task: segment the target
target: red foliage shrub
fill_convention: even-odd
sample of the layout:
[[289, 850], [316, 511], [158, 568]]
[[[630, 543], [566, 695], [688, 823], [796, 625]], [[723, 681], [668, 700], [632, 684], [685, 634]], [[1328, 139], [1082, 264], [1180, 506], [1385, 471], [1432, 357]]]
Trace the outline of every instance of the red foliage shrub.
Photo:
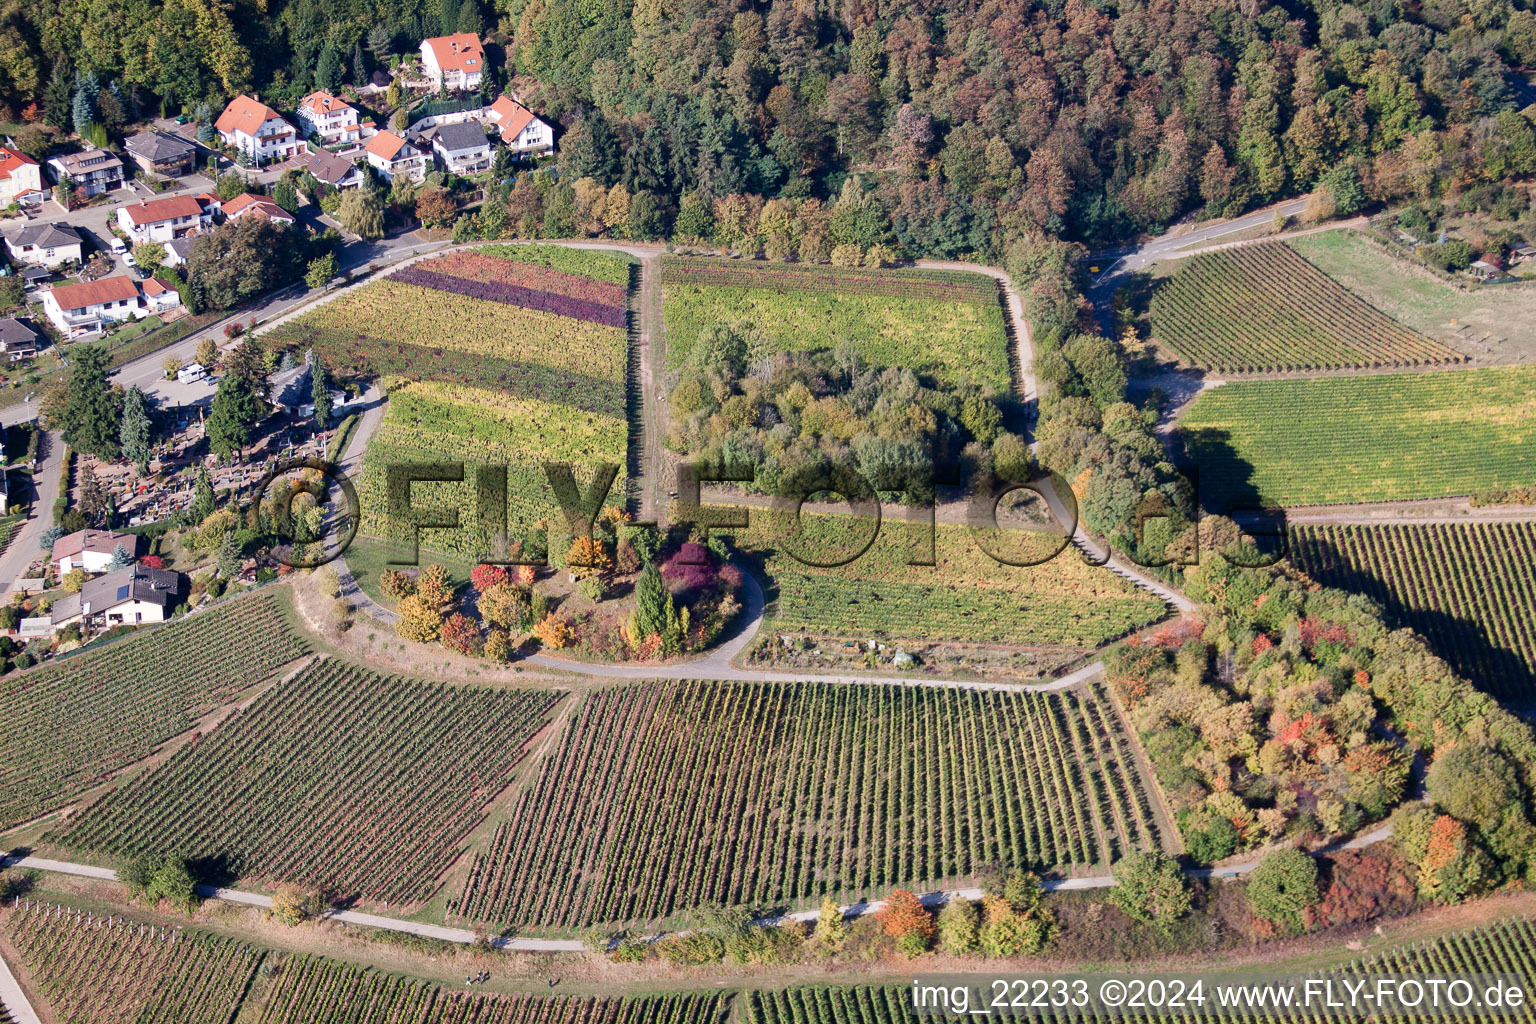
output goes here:
[[477, 654], [482, 647], [479, 626], [475, 621], [460, 613], [455, 613], [447, 618], [440, 628], [439, 635], [443, 645], [459, 653], [469, 655]]
[[897, 889], [887, 897], [884, 907], [878, 913], [885, 934], [893, 938], [915, 935], [930, 939], [936, 929], [933, 915], [911, 891]]
[[510, 575], [507, 569], [503, 566], [490, 564], [479, 564], [471, 572], [471, 583], [477, 593], [483, 593], [491, 587], [507, 582]]
[[147, 555], [137, 560], [139, 564], [145, 567], [155, 569], [163, 569], [164, 565], [163, 560], [161, 556], [153, 555]]
[[1303, 646], [1309, 649], [1314, 648], [1319, 642], [1326, 642], [1348, 647], [1353, 646], [1353, 642], [1346, 628], [1341, 624], [1329, 622], [1311, 616], [1300, 619], [1298, 623], [1299, 637]]
[[1321, 871], [1319, 902], [1303, 912], [1307, 928], [1347, 925], [1405, 912], [1415, 904], [1415, 886], [1399, 853], [1389, 844], [1378, 844], [1365, 850], [1342, 850], [1319, 859]]
[[1275, 646], [1273, 642], [1268, 635], [1260, 633], [1252, 642], [1252, 649], [1254, 656], [1258, 657]]

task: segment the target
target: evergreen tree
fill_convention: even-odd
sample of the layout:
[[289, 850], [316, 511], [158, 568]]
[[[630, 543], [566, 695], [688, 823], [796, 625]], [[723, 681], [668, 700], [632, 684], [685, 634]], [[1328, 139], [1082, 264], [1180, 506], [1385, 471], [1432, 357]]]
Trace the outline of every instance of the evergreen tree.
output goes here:
[[216, 496], [211, 477], [205, 463], [200, 462], [196, 477], [193, 500], [189, 510], [192, 525], [200, 525], [216, 509]]
[[132, 386], [126, 394], [124, 399], [120, 435], [120, 443], [123, 456], [134, 463], [140, 475], [147, 474], [152, 437], [152, 427], [143, 392], [138, 386]]
[[316, 65], [315, 78], [318, 88], [334, 93], [341, 88], [343, 80], [342, 58], [338, 50], [331, 42], [327, 41], [321, 51]]
[[361, 44], [362, 43], [354, 43], [351, 56], [351, 72], [354, 85], [360, 88], [368, 84], [369, 78], [368, 67]]
[[239, 573], [242, 553], [241, 546], [235, 531], [231, 530], [225, 534], [221, 543], [217, 561], [216, 570], [217, 577], [224, 580], [232, 579]]
[[314, 415], [317, 427], [321, 431], [328, 429], [331, 411], [330, 384], [329, 377], [319, 357], [315, 356], [312, 363], [311, 376], [312, 399], [314, 406]]
[[367, 48], [377, 65], [384, 66], [390, 51], [392, 42], [392, 36], [389, 30], [383, 25], [374, 25], [367, 34]]
[[73, 108], [72, 104], [73, 90], [66, 63], [61, 59], [55, 63], [52, 76], [43, 94], [42, 100], [44, 120], [50, 125], [62, 129], [67, 129], [70, 125]]
[[484, 21], [477, 0], [465, 0], [460, 10], [456, 26], [456, 32], [472, 34], [478, 38], [484, 33]]
[[440, 22], [440, 34], [449, 35], [456, 32], [460, 11], [460, 0], [439, 0]]
[[125, 568], [133, 564], [135, 559], [122, 544], [117, 544], [111, 556], [107, 568], [108, 572]]
[[79, 503], [79, 511], [87, 527], [98, 529], [111, 529], [115, 511], [112, 496], [102, 484], [98, 475], [94, 471], [85, 473], [81, 486], [81, 495]]
[[121, 412], [119, 406], [120, 396], [112, 391], [109, 379], [109, 358], [105, 346], [93, 344], [74, 347], [71, 354], [73, 360], [65, 404], [59, 416], [64, 439], [74, 451], [110, 460], [120, 457]]
[[211, 450], [223, 456], [239, 455], [250, 442], [250, 427], [261, 417], [262, 405], [244, 378], [235, 373], [228, 373], [220, 382], [216, 391], [207, 425], [207, 434]]
[[299, 206], [297, 191], [291, 178], [285, 177], [274, 184], [272, 194], [273, 201], [281, 208], [291, 214], [296, 214]]
[[96, 120], [98, 112], [98, 98], [100, 90], [100, 84], [94, 72], [88, 71], [78, 77], [72, 103], [72, 120], [75, 131], [84, 137], [87, 133], [89, 125]]

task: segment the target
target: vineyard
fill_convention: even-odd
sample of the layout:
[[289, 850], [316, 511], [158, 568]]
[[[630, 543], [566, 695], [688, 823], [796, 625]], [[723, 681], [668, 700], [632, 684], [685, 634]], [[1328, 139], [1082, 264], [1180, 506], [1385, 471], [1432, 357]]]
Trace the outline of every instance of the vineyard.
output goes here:
[[51, 838], [71, 847], [115, 855], [170, 850], [223, 863], [231, 874], [293, 883], [395, 904], [428, 898], [466, 835], [483, 819], [488, 802], [508, 785], [529, 741], [546, 723], [560, 693], [463, 688], [386, 678], [334, 661], [323, 661], [259, 698], [246, 710], [133, 783], [104, 797], [73, 825]]
[[1456, 496], [1526, 485], [1536, 476], [1536, 368], [1522, 367], [1318, 379], [1230, 383], [1201, 393], [1180, 424], [1198, 471], [1207, 506], [1219, 512], [1226, 500], [1259, 500], [1276, 507]]
[[710, 902], [763, 906], [802, 903], [827, 892], [850, 900], [898, 885], [922, 888], [964, 880], [988, 866], [1043, 868], [1106, 865], [1132, 848], [1157, 845], [1159, 829], [1112, 706], [1080, 690], [1034, 693], [810, 683], [762, 685], [669, 680], [592, 693], [483, 857], [477, 857], [456, 916], [473, 922], [553, 926], [658, 919]]
[[[1372, 956], [1357, 959], [1326, 972], [1336, 978], [1431, 976], [1439, 978], [1502, 975], [1530, 977], [1536, 970], [1536, 928], [1529, 920], [1509, 918], [1492, 924], [1394, 948]], [[746, 993], [741, 1018], [747, 1024], [917, 1024], [921, 1021], [973, 1021], [975, 1016], [938, 1013], [926, 1017], [914, 1013], [912, 985], [881, 987], [806, 987]], [[1227, 1021], [1242, 1024], [1262, 1022], [1344, 1020], [1312, 1010], [1303, 1014], [1273, 1011], [1247, 1012], [1232, 1008], [1220, 1009], [1210, 986], [1228, 980], [1218, 974], [1210, 976], [1205, 1003], [1179, 1011], [1163, 1010], [1154, 1013], [1087, 1015], [1075, 1011], [1057, 1012], [1029, 1010], [1029, 1020], [1135, 1020], [1199, 1024], [1206, 1021]], [[1528, 1002], [1517, 1009], [1481, 1010], [1504, 1022], [1536, 1022], [1536, 1012]], [[1364, 1015], [1351, 1019], [1366, 1021], [1423, 1021], [1430, 1016], [1426, 999], [1425, 1009], [1411, 1016]], [[984, 984], [979, 987], [988, 1000], [993, 991]], [[1319, 976], [1311, 970], [1301, 977]]]
[[521, 995], [493, 995], [443, 988], [430, 982], [391, 975], [330, 959], [296, 956], [285, 960], [269, 990], [259, 1024], [408, 1024], [676, 1024], [719, 1024], [724, 1020], [728, 997], [721, 995], [668, 994], [638, 999], [587, 997], [558, 998]]
[[[847, 638], [876, 638], [899, 641], [945, 641], [1095, 648], [1164, 617], [1167, 609], [1160, 600], [1101, 567], [1088, 566], [1070, 549], [1037, 566], [1003, 565], [977, 547], [962, 526], [935, 524], [934, 567], [910, 565], [904, 524], [886, 522], [872, 547], [848, 565], [825, 569], [808, 566], [782, 549], [773, 515], [754, 509], [750, 519], [762, 529], [737, 535], [742, 548], [760, 555], [778, 590], [771, 632]], [[860, 529], [849, 516], [804, 516], [827, 552], [853, 549], [846, 537]]]
[[227, 1024], [238, 1010], [263, 954], [258, 949], [232, 940], [148, 925], [119, 917], [105, 918], [73, 909], [22, 898], [8, 909], [7, 934], [57, 1019], [68, 1024]]
[[460, 528], [422, 531], [424, 543], [437, 550], [472, 558], [484, 553], [486, 531], [476, 521], [478, 497], [473, 467], [480, 464], [504, 464], [507, 468], [506, 509], [509, 532], [517, 536], [541, 518], [557, 516], [557, 505], [542, 464], [548, 461], [566, 461], [577, 467], [577, 481], [585, 488], [598, 462], [621, 467], [609, 493], [609, 503], [622, 503], [627, 484], [623, 469], [626, 464], [627, 425], [622, 416], [602, 415], [563, 405], [473, 388], [423, 382], [404, 385], [392, 391], [384, 419], [367, 447], [359, 493], [363, 511], [362, 528], [367, 534], [388, 538], [409, 538], [409, 524], [395, 521], [386, 513], [386, 466], [454, 461], [466, 464], [464, 481], [414, 483], [411, 492], [412, 509], [454, 511], [460, 515]]
[[0, 682], [0, 827], [16, 826], [57, 808], [114, 773], [150, 755], [158, 745], [189, 729], [195, 720], [310, 651], [308, 640], [293, 628], [278, 596], [269, 592], [231, 602], [95, 652], [86, 653]]
[[1194, 256], [1182, 262], [1177, 272], [1156, 291], [1151, 304], [1152, 335], [1190, 365], [1228, 373], [1311, 370], [1357, 367], [1416, 366], [1461, 361], [1464, 355], [1411, 330], [1368, 305], [1283, 243], [1267, 243]]
[[779, 264], [720, 265], [663, 257], [661, 261], [668, 366], [675, 369], [684, 365], [699, 331], [716, 323], [743, 323], [764, 333], [769, 347], [750, 353], [754, 359], [769, 351], [831, 349], [843, 342], [853, 342], [863, 360], [876, 365], [906, 367], [951, 384], [964, 375], [1004, 393], [1010, 386], [1008, 341], [998, 286], [992, 278], [972, 274], [932, 271], [872, 271]]
[[1421, 525], [1291, 526], [1291, 558], [1296, 567], [1326, 585], [1368, 594], [1385, 608], [1395, 625], [1414, 628], [1464, 676], [1496, 695], [1528, 700], [1536, 683], [1536, 524], [1526, 522]]

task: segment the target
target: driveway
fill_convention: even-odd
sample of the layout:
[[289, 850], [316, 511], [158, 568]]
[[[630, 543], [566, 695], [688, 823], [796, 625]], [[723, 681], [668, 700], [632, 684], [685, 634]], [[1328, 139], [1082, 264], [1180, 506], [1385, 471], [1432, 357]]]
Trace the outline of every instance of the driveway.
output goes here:
[[59, 494], [64, 444], [61, 435], [49, 432], [43, 439], [43, 458], [33, 475], [35, 493], [27, 520], [22, 524], [0, 558], [0, 576], [7, 598], [15, 589], [16, 583], [39, 552], [39, 541], [43, 533], [52, 523], [53, 506]]

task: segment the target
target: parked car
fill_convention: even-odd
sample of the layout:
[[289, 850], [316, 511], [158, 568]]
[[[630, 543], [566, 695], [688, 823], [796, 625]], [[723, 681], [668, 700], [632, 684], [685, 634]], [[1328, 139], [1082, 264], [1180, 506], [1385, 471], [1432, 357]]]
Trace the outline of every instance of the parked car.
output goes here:
[[132, 268], [137, 266], [134, 256], [130, 253], [124, 253], [123, 258], [124, 262], [127, 267]]

